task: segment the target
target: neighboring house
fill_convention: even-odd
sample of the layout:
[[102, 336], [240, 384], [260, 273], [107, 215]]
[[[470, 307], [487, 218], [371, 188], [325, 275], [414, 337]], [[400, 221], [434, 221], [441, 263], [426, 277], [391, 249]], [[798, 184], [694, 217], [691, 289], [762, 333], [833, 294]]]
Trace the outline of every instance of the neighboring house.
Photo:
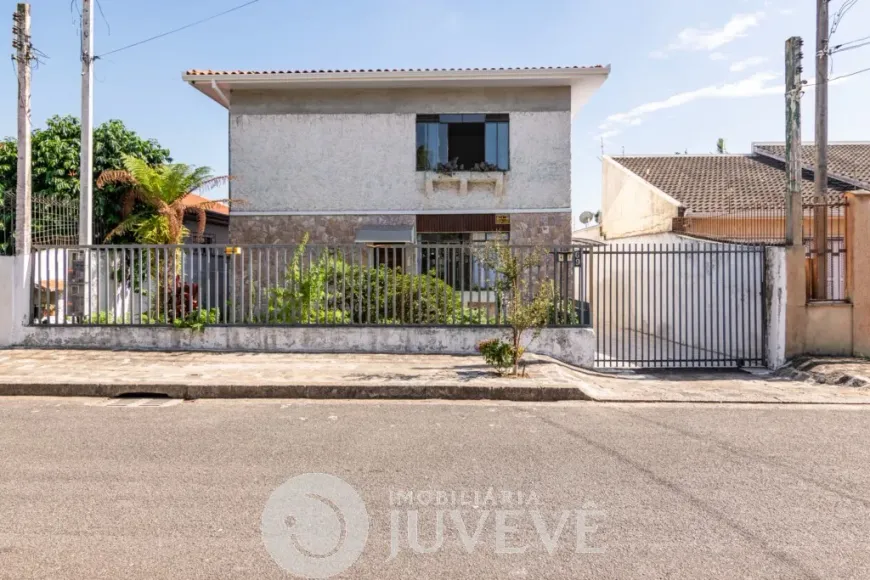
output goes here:
[[[783, 243], [785, 236], [785, 194], [786, 190], [785, 145], [780, 143], [756, 143], [751, 154], [721, 155], [676, 155], [604, 157], [603, 164], [601, 236], [604, 240], [629, 243], [690, 243], [696, 238], [745, 243]], [[821, 215], [825, 216], [825, 250], [827, 287], [823, 296], [832, 299], [845, 299], [846, 259], [846, 238], [844, 194], [848, 191], [870, 189], [870, 143], [831, 143], [829, 153], [829, 180]], [[803, 214], [803, 239], [807, 249], [807, 272], [817, 269], [819, 252], [814, 237], [818, 209], [805, 207]], [[802, 200], [806, 207], [816, 202], [813, 171], [815, 148], [805, 144], [802, 148]], [[812, 276], [808, 275], [808, 295], [813, 296]]]
[[572, 231], [572, 243], [583, 244], [587, 244], [590, 242], [597, 242], [601, 241], [601, 233], [599, 224], [589, 225], [582, 228]]
[[[671, 232], [703, 237], [755, 241], [781, 240], [786, 178], [783, 144], [757, 143], [750, 154], [714, 155], [605, 156], [603, 161], [601, 234], [605, 240]], [[846, 191], [870, 188], [870, 143], [830, 143], [828, 201], [837, 203]], [[802, 195], [805, 203], [811, 202], [814, 195], [813, 171], [814, 147], [803, 145]], [[723, 216], [729, 217], [727, 230], [722, 229]]]
[[[190, 235], [183, 242], [187, 244], [229, 244], [229, 206], [223, 203], [211, 205], [205, 212], [205, 229], [202, 234], [198, 234], [199, 222], [198, 211], [191, 209], [186, 210], [183, 224], [190, 231]], [[209, 201], [208, 199], [195, 194], [188, 194], [184, 200], [186, 206], [198, 206]]]
[[609, 75], [609, 66], [563, 68], [305, 71], [229, 71], [189, 70], [182, 79], [229, 110], [230, 198], [244, 201], [244, 206], [230, 209], [229, 235], [231, 243], [298, 243], [307, 232], [313, 243], [365, 243], [453, 242], [499, 239], [520, 243], [551, 245], [571, 243], [571, 119]]

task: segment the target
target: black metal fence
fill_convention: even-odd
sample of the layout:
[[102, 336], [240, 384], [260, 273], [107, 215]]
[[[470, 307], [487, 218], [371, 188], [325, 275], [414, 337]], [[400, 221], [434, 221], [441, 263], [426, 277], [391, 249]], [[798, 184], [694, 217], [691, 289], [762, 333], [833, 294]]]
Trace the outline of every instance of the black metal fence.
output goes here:
[[765, 365], [764, 247], [700, 242], [696, 244], [623, 244], [589, 248], [583, 266], [588, 282], [588, 298], [592, 306], [592, 318], [597, 337], [596, 366], [608, 368], [752, 367]]
[[[507, 325], [513, 295], [507, 286], [503, 265], [494, 259], [491, 244], [367, 244], [321, 245], [278, 245], [221, 246], [211, 245], [152, 246], [142, 245], [38, 247], [34, 252], [32, 276], [32, 323], [59, 325], [176, 325]], [[548, 323], [555, 326], [582, 326], [590, 323], [584, 289], [574, 271], [580, 248], [507, 245], [508, 257], [525, 264], [520, 278], [523, 298], [531, 300], [544, 284], [553, 288]]]

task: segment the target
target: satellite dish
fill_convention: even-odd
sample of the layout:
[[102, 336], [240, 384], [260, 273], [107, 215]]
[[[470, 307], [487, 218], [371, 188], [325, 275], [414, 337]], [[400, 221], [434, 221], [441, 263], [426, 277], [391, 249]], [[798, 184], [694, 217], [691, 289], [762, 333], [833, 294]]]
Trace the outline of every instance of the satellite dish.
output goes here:
[[588, 211], [584, 211], [579, 217], [579, 221], [584, 225], [588, 224], [590, 222], [594, 219], [594, 215], [593, 213]]

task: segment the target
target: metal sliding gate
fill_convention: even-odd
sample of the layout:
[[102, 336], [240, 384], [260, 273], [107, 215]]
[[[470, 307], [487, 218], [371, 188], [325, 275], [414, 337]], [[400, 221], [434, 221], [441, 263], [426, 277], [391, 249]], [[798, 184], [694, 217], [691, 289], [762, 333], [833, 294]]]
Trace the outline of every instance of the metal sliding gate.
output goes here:
[[595, 365], [602, 368], [686, 368], [709, 367], [757, 367], [765, 365], [764, 247], [714, 243], [687, 244], [628, 244], [597, 246], [584, 250], [586, 257], [579, 269], [587, 281], [586, 289], [597, 341]]

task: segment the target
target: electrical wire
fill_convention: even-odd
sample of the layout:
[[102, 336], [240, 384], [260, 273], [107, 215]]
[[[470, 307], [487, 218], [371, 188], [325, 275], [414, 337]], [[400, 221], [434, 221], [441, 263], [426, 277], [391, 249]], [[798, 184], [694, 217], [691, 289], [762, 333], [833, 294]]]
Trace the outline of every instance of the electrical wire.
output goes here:
[[829, 54], [834, 54], [863, 47], [869, 45], [870, 45], [870, 40], [862, 43], [832, 50]]
[[839, 10], [834, 14], [830, 31], [829, 36], [833, 36], [836, 32], [839, 25], [847, 13], [857, 4], [858, 0], [844, 0], [844, 1]]
[[859, 38], [854, 40], [841, 43], [836, 45], [832, 47], [832, 51], [833, 50], [846, 46], [856, 43], [868, 40], [870, 40], [870, 36], [864, 36], [866, 37]]
[[129, 49], [146, 43], [181, 31], [206, 22], [254, 4], [261, 0], [249, 0], [249, 1], [224, 11], [194, 22], [185, 25], [137, 42], [115, 49], [94, 57], [96, 59]]
[[110, 37], [111, 33], [111, 28], [109, 23], [103, 11], [101, 4], [99, 0], [96, 0], [96, 5], [98, 9], [99, 13], [103, 20], [106, 26], [107, 30], [107, 33]]
[[[828, 79], [827, 83], [829, 84], [834, 81], [841, 79], [846, 78], [860, 74], [866, 72], [870, 72], [870, 67], [862, 69], [845, 74], [832, 78]], [[811, 83], [807, 84], [803, 84], [801, 88], [816, 86], [816, 85], [820, 83]]]

